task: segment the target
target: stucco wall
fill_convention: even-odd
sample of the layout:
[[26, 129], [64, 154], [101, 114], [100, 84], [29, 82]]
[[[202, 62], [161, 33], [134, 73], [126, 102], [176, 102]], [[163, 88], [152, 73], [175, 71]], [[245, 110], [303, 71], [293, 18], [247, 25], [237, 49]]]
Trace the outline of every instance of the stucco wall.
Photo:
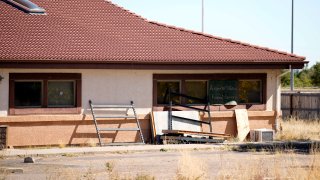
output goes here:
[[7, 116], [8, 112], [9, 82], [9, 73], [27, 72], [32, 73], [47, 72], [51, 73], [55, 72], [76, 73], [82, 73], [82, 105], [84, 114], [88, 113], [89, 106], [88, 101], [91, 99], [94, 103], [109, 104], [124, 104], [128, 103], [132, 100], [134, 101], [137, 108], [137, 112], [141, 114], [146, 114], [151, 111], [152, 105], [152, 75], [155, 73], [181, 73], [185, 74], [200, 73], [267, 73], [267, 94], [266, 111], [279, 110], [280, 96], [279, 76], [281, 70], [182, 70], [126, 70], [94, 69], [95, 70], [87, 69], [83, 70], [77, 69], [0, 69], [0, 75], [5, 78], [0, 83], [0, 116]]
[[[129, 103], [132, 99], [135, 103], [141, 124], [143, 133], [147, 142], [151, 142], [151, 127], [149, 113], [152, 109], [153, 89], [153, 74], [168, 73], [179, 73], [183, 74], [202, 73], [267, 73], [266, 111], [253, 111], [249, 112], [250, 128], [274, 128], [275, 119], [276, 115], [275, 110], [280, 110], [280, 82], [279, 80], [280, 70], [207, 70], [203, 71], [199, 70], [186, 70], [182, 71], [174, 70], [167, 71], [163, 70], [93, 70], [87, 69], [83, 70], [77, 69], [11, 69], [0, 69], [0, 75], [4, 77], [0, 84], [0, 125], [8, 125], [8, 131], [7, 146], [14, 146], [44, 145], [57, 144], [74, 144], [97, 143], [98, 140], [95, 131], [94, 124], [90, 115], [88, 102], [90, 99], [97, 104], [124, 104]], [[82, 114], [76, 115], [30, 115], [8, 116], [9, 88], [9, 73], [40, 73], [42, 72], [53, 73], [57, 72], [72, 73], [82, 73]], [[236, 125], [235, 116], [233, 111], [214, 111], [212, 117], [214, 132], [236, 135]], [[139, 142], [138, 134], [135, 132], [109, 132], [103, 134], [103, 142]], [[103, 124], [112, 127], [131, 127], [136, 126], [134, 122], [111, 121], [99, 121]], [[206, 132], [208, 127], [203, 127]]]

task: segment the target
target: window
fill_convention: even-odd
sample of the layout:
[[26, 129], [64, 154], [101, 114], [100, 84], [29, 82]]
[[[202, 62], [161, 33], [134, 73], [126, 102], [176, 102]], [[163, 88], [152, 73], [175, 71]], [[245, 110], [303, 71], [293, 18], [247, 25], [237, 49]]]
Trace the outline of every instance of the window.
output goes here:
[[[185, 81], [186, 95], [193, 97], [195, 97], [197, 98], [206, 100], [207, 98], [207, 81], [201, 80], [187, 80]], [[198, 100], [191, 99], [187, 99], [186, 102], [188, 104], [199, 104], [204, 103]]]
[[262, 103], [262, 101], [261, 80], [239, 80], [239, 103]]
[[15, 92], [14, 93], [15, 99], [14, 103], [15, 107], [41, 107], [42, 101], [42, 82], [40, 81], [15, 81], [14, 84], [15, 88]]
[[[168, 91], [171, 90], [171, 92], [175, 92], [179, 93], [180, 91], [180, 81], [161, 81], [157, 82], [157, 100], [158, 104], [167, 104], [169, 103], [168, 96]], [[178, 97], [173, 97], [173, 102], [178, 103], [180, 103], [180, 98]]]
[[75, 107], [75, 94], [74, 90], [75, 82], [73, 81], [48, 81], [48, 107]]
[[[74, 112], [76, 111], [71, 109], [74, 108], [78, 108], [76, 112], [81, 111], [81, 74], [75, 73], [10, 73], [9, 77], [10, 81], [9, 88], [9, 106], [10, 114], [19, 114], [20, 111], [27, 112], [26, 109], [31, 109], [37, 114], [41, 112], [44, 113], [49, 112], [59, 113], [59, 110], [63, 110], [63, 112]], [[69, 111], [64, 108], [70, 108]], [[31, 110], [27, 111], [32, 114]], [[50, 110], [44, 110], [46, 109], [52, 109]]]
[[[167, 100], [164, 100], [167, 88], [169, 87], [177, 92], [185, 95], [202, 99], [209, 100], [211, 104], [225, 104], [231, 101], [236, 101], [238, 105], [245, 105], [240, 108], [249, 108], [254, 107], [251, 109], [261, 109], [265, 107], [266, 95], [266, 74], [251, 74], [153, 74], [154, 84], [154, 105], [159, 105], [168, 104]], [[174, 101], [186, 104], [200, 105], [204, 103], [199, 100], [183, 98], [179, 99], [175, 99]]]

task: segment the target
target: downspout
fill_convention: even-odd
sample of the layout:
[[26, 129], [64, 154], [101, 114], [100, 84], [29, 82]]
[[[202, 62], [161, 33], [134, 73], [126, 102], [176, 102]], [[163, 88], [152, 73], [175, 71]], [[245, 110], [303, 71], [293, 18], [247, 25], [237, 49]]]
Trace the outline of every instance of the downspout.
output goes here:
[[[279, 108], [281, 112], [281, 107], [279, 107], [278, 108], [279, 104], [280, 104], [280, 106], [282, 105], [281, 104], [282, 103], [278, 103], [277, 101], [278, 97], [278, 84], [279, 78], [280, 78], [285, 75], [289, 73], [290, 71], [291, 73], [291, 65], [289, 65], [289, 69], [282, 73], [276, 76], [277, 85], [275, 86], [275, 90], [276, 94], [275, 95], [276, 105], [275, 109], [276, 107], [275, 123], [275, 128], [274, 126], [276, 133], [279, 129], [279, 123], [278, 121], [280, 114], [278, 111]], [[280, 88], [281, 86], [281, 78], [280, 80]], [[280, 95], [281, 97], [281, 93], [280, 91]], [[280, 99], [281, 101], [281, 98]]]
[[275, 123], [274, 128], [276, 133], [278, 132], [279, 128], [279, 124], [278, 120], [279, 116], [278, 109], [279, 109], [278, 105], [279, 103], [277, 102], [278, 98], [278, 82], [280, 77], [288, 73], [289, 72], [291, 71], [287, 71], [279, 75], [276, 75], [276, 79], [275, 94], [275, 104], [276, 102], [275, 107]]

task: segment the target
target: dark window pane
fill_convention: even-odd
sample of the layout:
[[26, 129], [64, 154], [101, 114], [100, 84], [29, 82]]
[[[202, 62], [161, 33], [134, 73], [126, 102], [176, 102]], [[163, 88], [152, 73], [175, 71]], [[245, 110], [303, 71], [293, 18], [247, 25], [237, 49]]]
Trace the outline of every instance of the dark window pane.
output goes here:
[[259, 80], [240, 80], [239, 83], [239, 99], [240, 103], [262, 103], [261, 94], [261, 81]]
[[[207, 94], [207, 82], [205, 81], [186, 81], [185, 86], [186, 84], [186, 92], [188, 96], [194, 97], [206, 100]], [[192, 99], [187, 99], [186, 102], [188, 104], [202, 104], [205, 102], [201, 101]]]
[[74, 85], [74, 81], [49, 81], [48, 84], [48, 106], [51, 107], [74, 107], [75, 105]]
[[[160, 104], [168, 104], [169, 102], [167, 97], [165, 100], [166, 93], [169, 87], [173, 92], [181, 93], [180, 92], [180, 82], [178, 81], [160, 81], [158, 82], [157, 83], [157, 103]], [[174, 97], [173, 98], [173, 102], [178, 103], [180, 102], [180, 98], [176, 96]]]
[[41, 98], [42, 82], [15, 82], [14, 91], [14, 103], [16, 107], [37, 107], [41, 106]]

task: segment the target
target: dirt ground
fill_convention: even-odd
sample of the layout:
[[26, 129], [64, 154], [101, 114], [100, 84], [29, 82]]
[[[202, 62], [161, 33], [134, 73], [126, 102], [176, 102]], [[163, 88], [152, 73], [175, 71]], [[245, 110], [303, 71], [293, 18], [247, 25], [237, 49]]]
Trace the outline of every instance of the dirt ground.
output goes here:
[[[35, 163], [23, 163], [23, 157], [3, 157], [0, 160], [0, 168], [22, 168], [24, 173], [6, 173], [2, 172], [0, 179], [113, 179], [121, 177], [121, 179], [136, 179], [140, 176], [143, 179], [148, 179], [145, 177], [153, 177], [156, 179], [175, 179], [180, 161], [184, 153], [178, 151], [161, 149], [160, 151], [142, 152], [120, 152], [97, 154], [70, 154], [43, 156], [34, 157], [36, 161]], [[244, 166], [248, 164], [248, 159], [256, 161], [257, 160], [272, 164], [276, 161], [282, 162], [286, 157], [291, 158], [291, 155], [282, 154], [281, 156], [275, 154], [256, 152], [237, 152], [222, 150], [215, 150], [211, 149], [205, 150], [196, 150], [188, 151], [189, 155], [195, 158], [206, 164], [206, 179], [216, 179], [221, 171], [230, 168], [240, 168], [231, 165], [236, 161]], [[305, 154], [294, 154], [295, 161], [299, 161], [299, 167], [308, 166], [313, 156]], [[283, 164], [284, 168], [289, 164]], [[192, 165], [197, 167], [197, 164]]]

